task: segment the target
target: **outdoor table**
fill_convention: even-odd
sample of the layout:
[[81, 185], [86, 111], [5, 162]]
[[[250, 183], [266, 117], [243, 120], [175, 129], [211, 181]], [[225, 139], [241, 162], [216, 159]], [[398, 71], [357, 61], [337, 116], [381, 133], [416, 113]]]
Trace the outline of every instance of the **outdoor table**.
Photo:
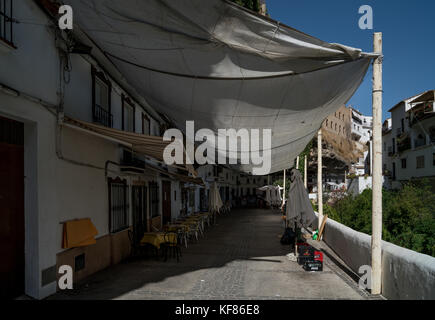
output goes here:
[[176, 232], [181, 229], [186, 229], [187, 227], [187, 226], [180, 223], [178, 224], [177, 223], [173, 224], [165, 225], [164, 228], [169, 232]]
[[173, 223], [175, 224], [171, 224], [164, 226], [167, 232], [181, 233], [181, 238], [180, 240], [184, 241], [184, 243], [187, 249], [187, 234], [189, 231], [189, 225], [187, 224], [177, 223]]
[[203, 231], [201, 225], [201, 221], [197, 220], [187, 220], [182, 223], [182, 224], [187, 225], [189, 228], [189, 232], [195, 232], [196, 238], [198, 239], [197, 233], [197, 229], [199, 229], [200, 234], [203, 235]]
[[198, 221], [202, 219], [202, 217], [196, 216], [190, 216], [192, 217], [188, 217], [185, 221]]
[[[144, 235], [140, 242], [142, 244], [150, 244], [159, 249], [162, 243], [165, 243], [165, 233], [163, 232], [146, 232], [148, 233], [144, 233]], [[168, 233], [170, 242], [176, 242], [177, 240], [177, 235], [174, 233]]]

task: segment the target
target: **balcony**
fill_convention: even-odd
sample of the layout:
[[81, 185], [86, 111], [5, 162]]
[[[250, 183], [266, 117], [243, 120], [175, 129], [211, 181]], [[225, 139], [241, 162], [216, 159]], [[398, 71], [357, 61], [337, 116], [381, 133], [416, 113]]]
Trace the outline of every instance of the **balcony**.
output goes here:
[[95, 104], [94, 108], [93, 117], [93, 122], [95, 122], [107, 127], [113, 127], [113, 115], [109, 112], [100, 106]]
[[427, 143], [426, 144], [426, 139], [424, 138], [418, 138], [420, 139], [416, 139], [415, 138], [414, 143], [415, 148], [418, 148], [426, 145]]
[[403, 132], [402, 128], [397, 128], [396, 131], [396, 137], [399, 137], [403, 134], [404, 130]]
[[390, 146], [388, 148], [388, 156], [391, 157], [394, 155], [393, 148], [394, 147]]
[[400, 141], [397, 142], [397, 144], [398, 152], [401, 153], [407, 150], [411, 149], [411, 139], [408, 135], [408, 137], [406, 137]]
[[409, 120], [409, 126], [412, 127], [421, 122], [427, 119], [431, 118], [435, 116], [435, 112], [427, 113], [421, 112], [417, 112], [412, 114]]

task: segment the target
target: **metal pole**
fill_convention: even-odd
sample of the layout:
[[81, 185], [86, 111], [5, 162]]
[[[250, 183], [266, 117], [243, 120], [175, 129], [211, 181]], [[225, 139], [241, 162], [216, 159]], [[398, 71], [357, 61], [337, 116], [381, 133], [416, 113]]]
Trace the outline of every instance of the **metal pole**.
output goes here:
[[321, 128], [318, 132], [318, 137], [317, 141], [318, 145], [317, 147], [318, 151], [318, 166], [317, 185], [318, 193], [317, 197], [318, 207], [318, 229], [320, 230], [321, 225], [323, 220], [323, 189], [322, 168], [322, 133]]
[[373, 119], [373, 161], [373, 171], [372, 182], [373, 186], [372, 201], [372, 237], [371, 241], [372, 257], [372, 273], [371, 294], [381, 294], [382, 268], [382, 183], [382, 60], [382, 33], [374, 33], [374, 52], [381, 55], [375, 59], [373, 66], [373, 92], [372, 97]]
[[307, 154], [304, 158], [304, 185], [307, 190]]
[[299, 169], [299, 156], [297, 156], [296, 165], [296, 169]]

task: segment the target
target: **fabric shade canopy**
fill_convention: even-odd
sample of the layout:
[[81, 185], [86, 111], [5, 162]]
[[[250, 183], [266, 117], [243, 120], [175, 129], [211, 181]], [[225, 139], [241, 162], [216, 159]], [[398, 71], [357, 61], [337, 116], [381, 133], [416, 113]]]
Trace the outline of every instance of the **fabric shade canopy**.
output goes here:
[[291, 223], [296, 223], [305, 227], [310, 226], [316, 218], [306, 189], [303, 182], [301, 174], [298, 170], [292, 168], [291, 175], [291, 183], [289, 192], [288, 197], [286, 211], [286, 219]]
[[[163, 151], [168, 144], [175, 142], [169, 141], [164, 141], [162, 137], [146, 135], [119, 130], [88, 122], [75, 119], [68, 117], [64, 117], [64, 124], [86, 130], [103, 136], [108, 137], [125, 144], [130, 147], [133, 152], [147, 156], [159, 161], [163, 163]], [[190, 182], [198, 183], [202, 184], [202, 180], [194, 178], [198, 175], [191, 165], [186, 165], [185, 167], [175, 166], [175, 167], [189, 171], [193, 176]], [[165, 171], [166, 174], [177, 175], [176, 173], [169, 173]], [[183, 176], [184, 181], [190, 177]]]
[[[268, 18], [244, 9], [229, 1], [219, 0], [150, 0], [146, 1], [126, 0], [95, 0], [91, 1], [73, 0], [63, 0], [74, 7], [74, 20], [80, 30], [88, 35], [151, 106], [168, 117], [180, 128], [184, 128], [186, 120], [195, 120], [195, 129], [208, 128], [218, 135], [218, 129], [272, 129], [272, 147], [264, 147], [261, 133], [259, 138], [251, 138], [251, 151], [271, 151], [271, 172], [276, 172], [291, 166], [295, 157], [302, 151], [321, 126], [324, 119], [348, 101], [362, 82], [373, 56], [342, 45], [327, 43]], [[238, 162], [231, 167], [251, 174], [255, 165]], [[238, 161], [242, 156], [240, 140], [236, 151]], [[218, 146], [218, 152], [228, 157], [227, 150]]]
[[281, 189], [283, 189], [279, 186], [278, 186], [274, 189], [273, 194], [273, 196], [272, 197], [274, 205], [278, 206], [279, 205], [282, 203], [282, 198], [280, 192]]
[[131, 146], [132, 151], [148, 156], [160, 161], [163, 161], [163, 152], [166, 146], [172, 142], [170, 141], [163, 141], [162, 137], [147, 135], [124, 131], [112, 128], [109, 128], [101, 125], [67, 117], [64, 118], [64, 123], [76, 126], [86, 130], [88, 130], [98, 134], [103, 135], [127, 144]]
[[270, 205], [280, 205], [282, 201], [282, 198], [280, 192], [283, 188], [279, 186], [267, 185], [256, 189], [263, 192], [265, 192], [265, 201]]
[[216, 183], [215, 181], [213, 184], [211, 184], [209, 192], [209, 211], [212, 212], [219, 212], [220, 208], [224, 205], [223, 204], [219, 191], [219, 188]]

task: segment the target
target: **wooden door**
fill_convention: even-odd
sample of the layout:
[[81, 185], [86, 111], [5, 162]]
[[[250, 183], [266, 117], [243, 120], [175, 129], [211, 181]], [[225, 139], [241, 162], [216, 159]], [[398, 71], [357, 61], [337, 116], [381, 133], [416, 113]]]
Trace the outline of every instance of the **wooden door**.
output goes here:
[[18, 122], [0, 117], [0, 261], [0, 298], [13, 298], [21, 295], [24, 291], [24, 125]]
[[162, 184], [162, 207], [163, 221], [163, 225], [168, 224], [166, 223], [171, 222], [171, 183], [168, 181], [163, 181]]

